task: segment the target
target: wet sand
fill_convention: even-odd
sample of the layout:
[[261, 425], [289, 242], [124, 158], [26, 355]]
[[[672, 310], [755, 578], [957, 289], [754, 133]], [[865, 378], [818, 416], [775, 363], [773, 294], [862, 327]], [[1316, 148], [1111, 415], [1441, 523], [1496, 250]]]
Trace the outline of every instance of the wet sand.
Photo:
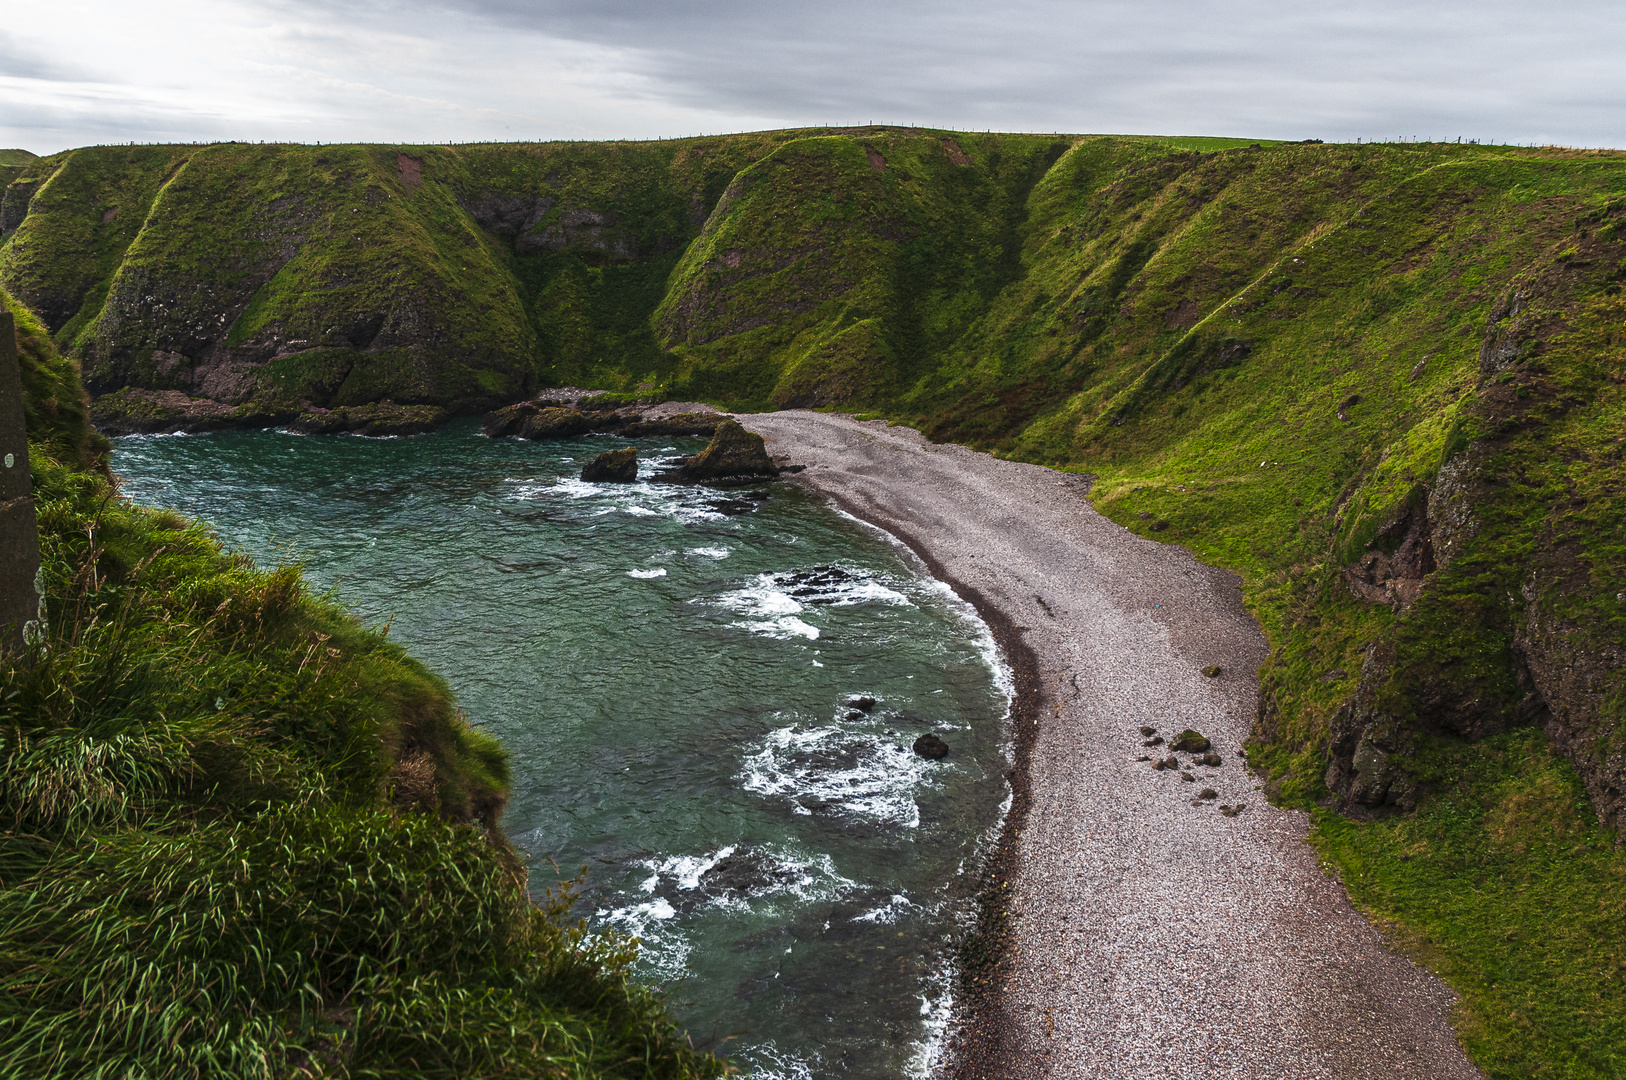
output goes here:
[[[1005, 937], [1001, 958], [957, 1008], [944, 1072], [955, 1078], [1320, 1078], [1480, 1078], [1457, 1044], [1449, 1021], [1454, 997], [1437, 978], [1389, 950], [1306, 845], [1307, 815], [1270, 807], [1237, 753], [1249, 731], [1267, 643], [1242, 605], [1236, 576], [1202, 565], [1181, 549], [1139, 538], [1094, 511], [1083, 478], [926, 441], [913, 430], [825, 414], [793, 411], [740, 416], [782, 464], [807, 465], [794, 479], [852, 514], [892, 532], [982, 611], [1016, 672], [1014, 799], [993, 864], [991, 886], [1002, 898], [990, 928]], [[1188, 726], [1208, 735], [1224, 762], [1219, 766], [1153, 771], [1141, 727], [1169, 739]], [[1233, 818], [1220, 813], [1220, 804], [1247, 807]]]

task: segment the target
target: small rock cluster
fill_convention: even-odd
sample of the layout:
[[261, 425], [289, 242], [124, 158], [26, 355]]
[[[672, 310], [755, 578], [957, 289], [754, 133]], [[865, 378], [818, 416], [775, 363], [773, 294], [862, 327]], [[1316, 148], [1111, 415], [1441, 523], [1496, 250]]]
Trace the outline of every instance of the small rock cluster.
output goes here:
[[[1168, 749], [1193, 755], [1183, 767], [1179, 757], [1172, 753], [1165, 757], [1140, 756], [1137, 760], [1151, 762], [1152, 769], [1159, 771], [1177, 771], [1183, 782], [1195, 782], [1197, 778], [1190, 770], [1195, 767], [1217, 768], [1223, 765], [1223, 758], [1213, 750], [1209, 739], [1193, 729], [1185, 729], [1169, 743]], [[1140, 735], [1148, 737], [1142, 746], [1149, 747], [1161, 745], [1164, 741], [1152, 726], [1141, 726]], [[1212, 788], [1203, 788], [1192, 805], [1197, 806], [1217, 798], [1219, 794]], [[1228, 805], [1220, 807], [1222, 813], [1229, 817], [1234, 817], [1245, 809], [1245, 803], [1233, 807]]]

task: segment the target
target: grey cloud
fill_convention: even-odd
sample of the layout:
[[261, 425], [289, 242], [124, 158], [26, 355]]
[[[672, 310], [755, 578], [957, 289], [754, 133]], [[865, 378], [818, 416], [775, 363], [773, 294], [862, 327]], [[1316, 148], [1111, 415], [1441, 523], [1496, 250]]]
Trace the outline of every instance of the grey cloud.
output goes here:
[[699, 109], [782, 117], [791, 122], [866, 120], [1076, 130], [1204, 131], [1284, 137], [1312, 130], [1327, 137], [1492, 134], [1622, 141], [1622, 121], [1614, 114], [1626, 87], [1626, 70], [1614, 62], [1626, 37], [1612, 4], [1575, 0], [1546, 9], [1538, 24], [1527, 5], [1506, 0], [1437, 3], [1397, 0], [1298, 5], [1247, 0], [1166, 0], [1162, 2], [1031, 0], [997, 7], [968, 0], [831, 0], [818, 4], [743, 0], [454, 0], [433, 6], [405, 0], [391, 8], [487, 21], [506, 28], [636, 50], [636, 70], [651, 80], [650, 93]]
[[32, 44], [0, 29], [0, 76], [59, 82], [85, 81], [86, 73], [71, 64], [64, 63], [43, 45]]

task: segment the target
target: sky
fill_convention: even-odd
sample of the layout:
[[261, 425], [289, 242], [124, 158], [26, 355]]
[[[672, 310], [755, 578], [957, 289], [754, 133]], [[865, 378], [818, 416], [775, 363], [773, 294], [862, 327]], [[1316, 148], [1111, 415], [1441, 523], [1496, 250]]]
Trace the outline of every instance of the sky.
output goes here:
[[898, 124], [981, 130], [1198, 135], [1337, 141], [1415, 139], [1626, 147], [1626, 23], [1617, 0], [1361, 0], [1006, 0], [187, 0], [12, 0], [0, 22], [0, 145], [44, 153], [96, 143], [236, 140], [429, 143], [553, 139], [653, 138], [810, 125]]

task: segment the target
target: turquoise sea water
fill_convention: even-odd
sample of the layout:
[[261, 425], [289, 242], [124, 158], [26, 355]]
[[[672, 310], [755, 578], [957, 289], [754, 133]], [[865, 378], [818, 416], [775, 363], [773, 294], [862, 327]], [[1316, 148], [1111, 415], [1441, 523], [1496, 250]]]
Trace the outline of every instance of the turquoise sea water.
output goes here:
[[[469, 421], [417, 439], [305, 437], [272, 432], [118, 439], [114, 463], [129, 497], [217, 523], [222, 541], [267, 563], [293, 561], [371, 624], [393, 618], [391, 634], [446, 677], [474, 722], [498, 734], [513, 754], [515, 787], [503, 825], [530, 859], [536, 889], [588, 868], [579, 912], [592, 923], [641, 935], [640, 975], [665, 985], [692, 1038], [769, 1077], [892, 1077], [924, 1074], [949, 1003], [948, 947], [963, 925], [978, 856], [1004, 802], [1006, 683], [983, 624], [942, 586], [916, 574], [886, 538], [785, 484], [764, 488], [765, 498], [665, 484], [597, 485], [575, 479], [584, 460], [623, 441], [596, 439], [530, 443], [484, 439]], [[653, 459], [696, 451], [699, 439], [637, 439], [647, 477]], [[937, 731], [953, 750], [938, 763], [914, 755], [913, 739]], [[860, 695], [876, 699], [867, 712], [847, 704]]]

